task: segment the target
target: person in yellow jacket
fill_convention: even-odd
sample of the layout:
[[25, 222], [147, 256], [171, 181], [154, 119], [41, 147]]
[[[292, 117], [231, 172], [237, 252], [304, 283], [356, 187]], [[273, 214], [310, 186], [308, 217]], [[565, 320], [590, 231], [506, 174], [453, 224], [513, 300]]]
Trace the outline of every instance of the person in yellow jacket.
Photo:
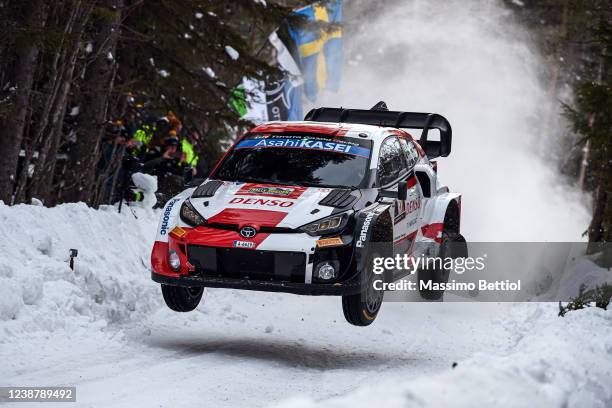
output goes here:
[[195, 169], [198, 163], [199, 158], [195, 150], [199, 142], [199, 135], [198, 131], [194, 129], [189, 132], [186, 137], [183, 138], [181, 142], [181, 148], [183, 155], [182, 163], [186, 166], [190, 166]]
[[133, 149], [133, 156], [139, 158], [143, 158], [149, 149], [149, 145], [156, 131], [156, 126], [153, 120], [149, 119], [148, 121], [144, 123], [136, 130], [134, 134], [133, 139], [135, 143], [135, 149]]

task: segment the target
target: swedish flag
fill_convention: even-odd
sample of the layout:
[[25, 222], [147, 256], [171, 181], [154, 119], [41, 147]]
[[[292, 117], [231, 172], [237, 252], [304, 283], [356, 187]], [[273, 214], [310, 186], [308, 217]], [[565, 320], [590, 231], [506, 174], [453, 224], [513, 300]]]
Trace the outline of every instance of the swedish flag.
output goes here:
[[[297, 47], [304, 80], [304, 92], [309, 101], [315, 101], [319, 90], [327, 89], [333, 91], [337, 91], [340, 85], [342, 65], [342, 33], [341, 28], [335, 27], [331, 30], [326, 28], [317, 30], [307, 29], [291, 29], [290, 32]], [[319, 21], [333, 23], [342, 23], [342, 0], [333, 0], [322, 4], [314, 4], [300, 9], [295, 12], [305, 16], [310, 22]]]

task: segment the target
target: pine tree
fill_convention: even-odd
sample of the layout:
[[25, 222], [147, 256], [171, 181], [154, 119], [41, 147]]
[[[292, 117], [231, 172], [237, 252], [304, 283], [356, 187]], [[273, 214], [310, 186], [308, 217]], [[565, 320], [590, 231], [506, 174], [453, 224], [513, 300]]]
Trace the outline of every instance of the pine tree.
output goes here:
[[612, 90], [611, 86], [612, 72], [612, 20], [609, 19], [612, 14], [602, 13], [596, 23], [590, 30], [592, 37], [590, 42], [594, 62], [591, 76], [578, 83], [576, 89], [576, 101], [574, 107], [567, 107], [567, 113], [573, 124], [574, 130], [582, 136], [582, 141], [589, 143], [588, 181], [593, 187], [593, 217], [588, 230], [588, 235], [590, 244], [588, 252], [592, 253], [605, 249], [608, 256], [601, 260], [608, 266], [612, 266], [612, 255], [605, 243], [609, 246], [612, 239]]

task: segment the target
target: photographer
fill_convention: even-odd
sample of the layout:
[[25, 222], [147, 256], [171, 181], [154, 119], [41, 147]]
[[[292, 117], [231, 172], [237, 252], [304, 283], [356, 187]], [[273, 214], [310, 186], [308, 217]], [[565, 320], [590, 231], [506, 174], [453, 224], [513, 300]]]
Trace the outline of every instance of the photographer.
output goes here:
[[134, 140], [129, 138], [127, 131], [122, 122], [118, 120], [113, 122], [108, 123], [105, 135], [101, 142], [100, 149], [100, 157], [97, 168], [98, 191], [97, 202], [102, 203], [109, 203], [119, 200], [120, 190], [118, 186], [124, 178], [126, 170], [123, 162], [127, 152], [131, 150], [134, 146]]
[[180, 143], [177, 137], [171, 136], [166, 138], [162, 145], [160, 150], [153, 150], [148, 156], [147, 160], [142, 167], [142, 172], [157, 176], [158, 180], [158, 202], [164, 203], [170, 197], [180, 192], [184, 188], [185, 172], [191, 172], [191, 168], [181, 166], [180, 161], [181, 155], [179, 149]]

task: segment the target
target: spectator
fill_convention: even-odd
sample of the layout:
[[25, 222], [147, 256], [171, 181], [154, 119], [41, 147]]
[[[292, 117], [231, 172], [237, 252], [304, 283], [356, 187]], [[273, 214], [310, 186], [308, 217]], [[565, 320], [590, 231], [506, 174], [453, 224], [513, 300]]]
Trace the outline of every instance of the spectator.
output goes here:
[[149, 153], [149, 160], [144, 163], [141, 171], [157, 176], [158, 180], [158, 193], [157, 195], [159, 203], [165, 203], [168, 199], [181, 191], [184, 187], [185, 176], [184, 171], [180, 164], [179, 140], [175, 137], [167, 137], [160, 151], [155, 150]]
[[158, 150], [151, 151], [146, 162], [143, 165], [143, 171], [159, 177], [164, 177], [166, 174], [183, 175], [183, 170], [181, 169], [178, 149], [179, 147], [179, 140], [175, 137], [168, 137], [164, 142], [162, 148]]
[[181, 164], [186, 167], [191, 167], [193, 176], [197, 174], [196, 168], [199, 162], [199, 158], [196, 152], [196, 148], [198, 147], [200, 138], [199, 132], [195, 129], [191, 129], [187, 134], [187, 136], [182, 139], [181, 143], [182, 157]]
[[115, 197], [117, 180], [123, 178], [123, 161], [127, 151], [134, 147], [135, 141], [128, 137], [128, 132], [121, 119], [107, 124], [105, 136], [101, 142], [100, 153], [100, 157], [97, 168], [100, 182], [100, 195], [104, 202], [108, 202]]

